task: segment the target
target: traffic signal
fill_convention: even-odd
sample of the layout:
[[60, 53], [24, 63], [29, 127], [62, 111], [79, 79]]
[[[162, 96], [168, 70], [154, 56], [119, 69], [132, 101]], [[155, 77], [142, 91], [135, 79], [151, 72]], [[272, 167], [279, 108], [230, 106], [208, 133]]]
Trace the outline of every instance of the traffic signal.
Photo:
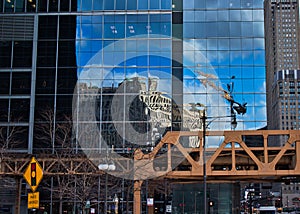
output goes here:
[[209, 201], [209, 206], [212, 207], [214, 206], [214, 202], [213, 201]]
[[31, 163], [31, 186], [36, 186], [36, 163]]

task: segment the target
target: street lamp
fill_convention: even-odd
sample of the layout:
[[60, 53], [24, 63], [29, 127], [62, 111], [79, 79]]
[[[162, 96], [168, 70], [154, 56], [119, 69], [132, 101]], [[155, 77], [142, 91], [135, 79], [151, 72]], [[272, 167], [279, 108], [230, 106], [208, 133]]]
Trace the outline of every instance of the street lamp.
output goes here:
[[[113, 161], [108, 162], [107, 158], [106, 161], [104, 163], [100, 163], [98, 166], [98, 169], [103, 171], [114, 171], [116, 170], [116, 166]], [[104, 205], [105, 213], [107, 213], [107, 196], [108, 192], [107, 188], [108, 178], [108, 173], [106, 172], [105, 177], [106, 175], [105, 180], [105, 203]]]
[[[199, 113], [200, 119], [202, 123], [202, 139], [203, 157], [202, 155], [203, 161], [203, 176], [204, 206], [204, 214], [207, 214], [207, 204], [208, 206], [207, 199], [207, 184], [206, 163], [206, 129], [211, 122], [215, 119], [229, 117], [231, 117], [231, 128], [233, 131], [237, 127], [236, 114], [242, 114], [242, 115], [246, 113], [246, 107], [247, 103], [241, 104], [235, 101], [231, 95], [231, 90], [228, 94], [225, 90], [224, 98], [230, 102], [230, 109], [231, 115], [229, 116], [209, 117], [206, 116], [206, 106], [200, 103], [194, 104], [190, 104], [192, 105], [192, 109], [191, 110], [195, 111], [197, 110]], [[207, 124], [206, 123], [206, 119], [214, 119]], [[197, 109], [197, 107], [201, 107], [204, 109], [202, 110]], [[202, 112], [202, 117], [201, 115]]]

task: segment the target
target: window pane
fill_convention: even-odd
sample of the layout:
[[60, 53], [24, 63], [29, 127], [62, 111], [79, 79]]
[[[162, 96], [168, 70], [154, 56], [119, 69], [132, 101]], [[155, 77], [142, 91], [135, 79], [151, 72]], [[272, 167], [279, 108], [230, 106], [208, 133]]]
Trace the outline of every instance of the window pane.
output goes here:
[[195, 9], [202, 9], [206, 8], [206, 1], [203, 1], [195, 0], [194, 5], [195, 5]]
[[218, 39], [218, 49], [221, 50], [229, 50], [229, 39]]
[[233, 8], [240, 8], [240, 0], [231, 0], [230, 3], [230, 7]]
[[9, 100], [7, 99], [0, 99], [0, 121], [3, 122], [8, 122], [8, 108]]
[[253, 35], [253, 23], [249, 22], [244, 22], [240, 23], [242, 24], [241, 28], [242, 36], [252, 37]]
[[14, 1], [5, 1], [5, 12], [13, 12], [14, 10]]
[[217, 50], [217, 39], [207, 39], [207, 50]]
[[185, 38], [194, 38], [194, 24], [192, 23], [185, 23], [183, 31], [183, 34]]
[[218, 36], [223, 37], [228, 37], [229, 35], [229, 31], [230, 33], [229, 28], [229, 22], [218, 22]]
[[255, 38], [253, 44], [254, 51], [255, 50], [263, 50], [265, 45], [264, 42], [266, 41], [262, 38]]
[[59, 55], [58, 56], [58, 66], [61, 67], [74, 66], [76, 65], [75, 54], [75, 41], [61, 41], [59, 42], [58, 51]]
[[104, 10], [114, 10], [114, 1], [110, 0], [104, 0]]
[[30, 99], [12, 99], [11, 101], [11, 105], [10, 107], [11, 111], [10, 116], [11, 114], [11, 121], [16, 122], [27, 122], [29, 121], [30, 103]]
[[92, 9], [97, 10], [103, 10], [103, 0], [98, 0], [93, 2], [93, 6], [94, 8]]
[[76, 34], [76, 16], [74, 16], [68, 15], [70, 16], [60, 16], [60, 29], [64, 29], [65, 30], [60, 30], [59, 33], [60, 34], [59, 37], [61, 39], [74, 39]]
[[230, 10], [230, 20], [233, 21], [241, 21], [241, 14], [240, 10]]
[[25, 6], [24, 0], [20, 0], [16, 1], [16, 12], [24, 12], [25, 10], [24, 6]]
[[171, 0], [161, 0], [161, 9], [171, 9]]
[[44, 121], [46, 120], [45, 115], [46, 110], [52, 109], [54, 105], [54, 96], [50, 96], [40, 95], [42, 96], [37, 95], [35, 99], [35, 118], [34, 116], [35, 122], [40, 121]]
[[125, 5], [126, 1], [124, 0], [120, 0], [116, 1], [116, 10], [124, 10], [125, 9]]
[[47, 41], [45, 42], [39, 41], [38, 44], [38, 48], [37, 53], [38, 51], [37, 58], [37, 66], [40, 67], [55, 67], [56, 63], [56, 42]]
[[191, 22], [195, 21], [194, 14], [195, 14], [194, 11], [187, 11], [183, 13], [183, 21], [186, 22]]
[[[71, 0], [71, 11], [77, 11], [77, 0]], [[101, 0], [97, 0], [99, 1]]]
[[259, 10], [253, 10], [253, 21], [264, 21], [264, 15], [263, 11]]
[[[27, 149], [28, 147], [28, 139], [29, 131], [29, 127], [25, 127], [21, 126], [23, 127], [15, 127], [16, 133], [14, 137], [14, 141], [19, 143], [15, 145], [13, 145], [13, 148], [18, 149]], [[10, 130], [12, 130], [11, 128]]]
[[210, 36], [214, 37], [218, 35], [216, 34], [219, 33], [215, 30], [210, 30], [213, 29], [217, 29], [218, 25], [217, 26], [217, 22], [210, 22], [206, 23], [206, 34], [209, 38]]
[[221, 21], [229, 21], [229, 11], [224, 11], [226, 10], [222, 11], [218, 11], [218, 20]]
[[242, 49], [245, 50], [253, 50], [253, 39], [242, 39]]
[[24, 94], [28, 94], [29, 96], [31, 89], [31, 73], [29, 72], [13, 72], [12, 75], [12, 86], [11, 93], [17, 95]]
[[56, 0], [49, 0], [49, 11], [54, 11], [54, 12], [58, 11], [58, 1]]
[[138, 0], [138, 9], [143, 10], [147, 10], [148, 8], [148, 0]]
[[57, 82], [58, 80], [57, 87], [57, 93], [60, 94], [71, 94], [74, 92], [74, 88], [77, 80], [77, 75], [76, 68], [65, 68], [61, 69], [58, 69], [58, 73]]
[[265, 1], [257, 0], [253, 0], [253, 7], [256, 8], [263, 8], [263, 2]]
[[217, 8], [218, 4], [217, 0], [208, 0], [210, 1], [206, 1], [206, 8], [210, 8], [209, 9], [213, 8]]
[[262, 22], [253, 22], [253, 36], [256, 37], [264, 37], [264, 23]]
[[206, 14], [206, 21], [217, 21], [217, 16], [218, 18], [217, 14], [217, 11], [207, 11]]
[[3, 12], [3, 0], [0, 0], [0, 12]]
[[218, 7], [221, 8], [228, 8], [229, 6], [229, 0], [218, 0]]
[[31, 67], [32, 63], [32, 41], [20, 41], [18, 42], [14, 42], [13, 67]]
[[137, 0], [127, 0], [127, 9], [130, 10], [136, 10], [137, 8]]
[[58, 118], [64, 118], [65, 115], [72, 115], [72, 105], [73, 95], [58, 95], [57, 98], [57, 112]]
[[241, 23], [239, 22], [230, 22], [230, 37], [240, 37], [241, 35]]
[[36, 80], [36, 94], [54, 94], [55, 80], [55, 73], [56, 73], [55, 69], [37, 69]]
[[69, 1], [71, 0], [60, 0], [60, 11], [69, 11], [69, 7], [70, 3]]
[[39, 36], [38, 34], [39, 39], [56, 39], [57, 35], [57, 16], [40, 16], [39, 19]]
[[47, 0], [39, 0], [38, 3], [38, 11], [41, 12], [46, 12], [47, 10]]
[[253, 17], [252, 19], [252, 10], [241, 10], [241, 15], [242, 21], [252, 21]]
[[36, 0], [28, 0], [27, 3], [27, 12], [35, 12], [36, 10]]
[[253, 4], [252, 0], [241, 0], [241, 7], [244, 8], [250, 8], [254, 5]]
[[230, 39], [230, 50], [241, 50], [241, 39]]
[[205, 21], [205, 19], [206, 15], [204, 11], [195, 11], [195, 21], [199, 22], [200, 21]]
[[160, 9], [160, 0], [150, 0], [150, 9]]
[[7, 42], [2, 41], [1, 43], [0, 41], [0, 67], [11, 67], [11, 53], [12, 51], [11, 42], [5, 41]]
[[1, 81], [0, 88], [0, 94], [4, 94], [7, 95], [9, 94], [10, 84], [10, 73], [8, 72], [0, 72], [0, 77]]
[[188, 1], [183, 1], [183, 9], [194, 9], [194, 0], [190, 0]]
[[81, 10], [84, 11], [91, 11], [92, 9], [92, 0], [82, 0], [81, 6]]

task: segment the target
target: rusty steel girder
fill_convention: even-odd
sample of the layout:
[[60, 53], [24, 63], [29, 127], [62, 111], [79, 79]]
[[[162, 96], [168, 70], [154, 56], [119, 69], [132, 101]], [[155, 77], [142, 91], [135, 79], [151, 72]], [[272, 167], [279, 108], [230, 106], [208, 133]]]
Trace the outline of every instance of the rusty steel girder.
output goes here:
[[[236, 180], [240, 178], [255, 178], [291, 176], [300, 176], [300, 131], [294, 130], [261, 130], [257, 131], [207, 131], [205, 134], [209, 143], [211, 137], [221, 137], [222, 140], [217, 147], [210, 147], [206, 148], [206, 172], [208, 179], [227, 179]], [[168, 178], [199, 179], [203, 176], [203, 131], [184, 131], [180, 132], [174, 131], [166, 134], [150, 153], [144, 153], [139, 149], [135, 151], [134, 158], [134, 168], [129, 164], [123, 164], [127, 161], [129, 162], [133, 160], [120, 156], [120, 160], [114, 160], [117, 165], [116, 176], [118, 172], [118, 162], [122, 164], [122, 169], [119, 173], [130, 172], [135, 174], [134, 180], [144, 180], [143, 174], [146, 171], [154, 177], [160, 177], [164, 176]], [[37, 155], [37, 159], [42, 167], [45, 175], [86, 174], [97, 174], [102, 173], [94, 163], [98, 161], [92, 160], [83, 155], [74, 155], [67, 157], [59, 157], [48, 155]], [[0, 160], [0, 175], [22, 175], [28, 163], [30, 162], [31, 156], [27, 154], [11, 156], [8, 153], [6, 157], [4, 154]], [[182, 139], [188, 137], [196, 137], [199, 142], [195, 148], [185, 144]], [[178, 156], [184, 160], [179, 164], [174, 166], [173, 161]], [[258, 146], [253, 145], [253, 137], [259, 137], [260, 141], [255, 140]], [[128, 169], [123, 168], [128, 165]]]
[[[44, 175], [61, 175], [72, 174], [76, 175], [85, 174], [92, 174], [90, 175], [102, 173], [92, 162], [92, 161], [85, 157], [76, 157], [76, 156], [60, 158], [46, 156], [42, 156], [37, 158], [37, 160], [40, 164], [43, 170]], [[8, 155], [0, 160], [0, 175], [22, 176], [31, 159], [30, 157], [26, 157], [12, 158]]]
[[[272, 178], [276, 179], [286, 176], [300, 176], [300, 131], [296, 130], [261, 130], [257, 131], [207, 131], [205, 135], [207, 139], [220, 136], [222, 140], [218, 147], [212, 148], [208, 147], [205, 152], [206, 160], [206, 174], [208, 179], [225, 179], [234, 180], [254, 178]], [[165, 176], [172, 179], [201, 179], [203, 176], [203, 149], [202, 144], [204, 132], [194, 132], [185, 131], [180, 132], [168, 132], [151, 153], [145, 154], [141, 151], [137, 151], [135, 157], [137, 166], [136, 169], [146, 171], [157, 176]], [[190, 137], [193, 136], [197, 137], [199, 141], [198, 148], [192, 148], [184, 146], [181, 139], [185, 137]], [[177, 156], [184, 156], [184, 160], [177, 166], [172, 166], [172, 159]], [[161, 163], [155, 165], [155, 161], [159, 157], [160, 151], [164, 148], [165, 152], [170, 154], [160, 161], [156, 161]], [[143, 172], [136, 171], [138, 177]], [[135, 180], [144, 179], [141, 175]]]

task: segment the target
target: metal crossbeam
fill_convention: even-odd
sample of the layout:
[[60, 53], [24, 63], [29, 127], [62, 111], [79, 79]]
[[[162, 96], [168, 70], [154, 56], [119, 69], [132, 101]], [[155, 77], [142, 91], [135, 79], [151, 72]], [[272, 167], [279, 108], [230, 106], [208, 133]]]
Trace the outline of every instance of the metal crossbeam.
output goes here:
[[[262, 130], [258, 131], [208, 131], [206, 134], [207, 137], [222, 137], [223, 139], [218, 148], [206, 148], [206, 171], [208, 179], [215, 180], [221, 179], [232, 180], [255, 178], [262, 179], [277, 179], [281, 177], [294, 175], [295, 176], [300, 176], [300, 131], [294, 130]], [[197, 148], [186, 148], [180, 142], [182, 137], [193, 136], [197, 136], [200, 141], [200, 145], [203, 140], [202, 131], [198, 132], [169, 132], [154, 149], [150, 154], [144, 154], [140, 151], [137, 152], [135, 158], [140, 161], [137, 162], [140, 166], [136, 168], [145, 171], [143, 165], [147, 166], [147, 172], [162, 176], [164, 175], [169, 178], [194, 179], [201, 179], [203, 176], [203, 165], [202, 161], [203, 149], [201, 146]], [[167, 164], [163, 169], [155, 170], [153, 161], [161, 149], [166, 147], [165, 144], [168, 144], [168, 158], [172, 159], [174, 151], [185, 157], [182, 165], [184, 169], [183, 171], [179, 166], [172, 169], [172, 160], [167, 160]], [[262, 145], [249, 147], [244, 139], [255, 136], [256, 137], [260, 136]], [[271, 140], [272, 137], [278, 140], [282, 139], [282, 136], [286, 136], [286, 141], [282, 142]], [[143, 175], [141, 171], [136, 174]]]
[[[65, 158], [61, 158], [47, 157], [43, 156], [38, 158], [37, 159], [41, 166], [43, 170], [44, 175], [52, 175], [81, 174], [97, 174], [102, 173], [92, 162], [91, 160], [85, 157], [74, 157], [76, 156]], [[10, 158], [9, 156], [1, 159], [0, 171], [0, 175], [14, 175], [21, 176], [24, 172], [26, 168], [30, 161], [30, 158]]]
[[[209, 145], [210, 137], [222, 137], [222, 141], [217, 148], [206, 148], [206, 171], [208, 179], [213, 180], [217, 180], [221, 179], [232, 180], [252, 178], [269, 179], [276, 179], [286, 176], [300, 176], [300, 131], [294, 130], [262, 130], [258, 131], [207, 131], [206, 136]], [[150, 153], [146, 154], [140, 150], [136, 150], [134, 157], [134, 168], [133, 168], [131, 159], [120, 156], [120, 160], [114, 160], [116, 164], [117, 172], [114, 173], [134, 172], [135, 176], [135, 180], [144, 180], [143, 176], [144, 172], [151, 173], [155, 177], [160, 177], [188, 179], [201, 179], [203, 176], [203, 168], [202, 157], [203, 153], [202, 142], [203, 142], [202, 131], [189, 132], [189, 131], [175, 132], [168, 132]], [[45, 175], [86, 174], [99, 174], [103, 173], [95, 164], [98, 160], [92, 160], [84, 156], [75, 155], [61, 158], [53, 156], [37, 155], [37, 159], [42, 167]], [[20, 154], [13, 157], [8, 154], [0, 160], [0, 175], [22, 175], [31, 159], [27, 154], [20, 158]], [[186, 147], [180, 140], [185, 137], [195, 137], [199, 140], [197, 148]], [[262, 145], [250, 147], [244, 139], [255, 136], [260, 136]], [[160, 167], [154, 164], [155, 160], [163, 150], [167, 157], [163, 162], [164, 167]], [[184, 161], [178, 166], [174, 167], [172, 164], [173, 158], [177, 155], [184, 157]], [[286, 142], [275, 142], [271, 145], [271, 137], [286, 136]], [[123, 167], [128, 165], [128, 169]]]

